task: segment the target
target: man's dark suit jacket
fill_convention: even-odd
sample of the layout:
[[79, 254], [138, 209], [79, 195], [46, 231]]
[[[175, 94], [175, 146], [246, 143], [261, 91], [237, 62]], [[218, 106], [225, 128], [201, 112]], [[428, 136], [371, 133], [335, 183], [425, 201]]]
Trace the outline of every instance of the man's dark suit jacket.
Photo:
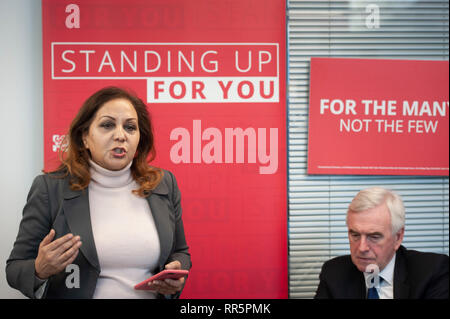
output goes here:
[[[414, 250], [408, 250], [401, 245], [396, 254], [394, 273], [394, 299], [441, 299], [449, 297], [449, 256], [441, 254], [419, 252]], [[320, 276], [320, 282], [315, 297], [317, 299], [366, 299], [366, 288], [364, 274], [358, 270], [351, 260], [349, 255], [334, 258], [324, 263]]]
[[[82, 245], [79, 253], [73, 263], [79, 266], [80, 272], [80, 288], [67, 288], [66, 283], [66, 278], [72, 272], [62, 272], [50, 277], [45, 289], [43, 298], [92, 298], [101, 269], [98, 258], [91, 226], [89, 206], [88, 188], [81, 191], [72, 191], [69, 186], [69, 177], [63, 178], [55, 178], [51, 173], [37, 176], [34, 181], [28, 195], [18, 233], [13, 249], [7, 262], [6, 270], [7, 280], [10, 286], [17, 289], [30, 298], [34, 298], [35, 280], [35, 259], [37, 255], [40, 242], [49, 232], [52, 227], [56, 231], [55, 239], [70, 233], [81, 236]], [[165, 264], [175, 260], [180, 261], [182, 269], [191, 269], [191, 263], [190, 256], [185, 238], [180, 205], [181, 196], [175, 179], [171, 172], [164, 170], [164, 177], [160, 183], [147, 198], [153, 216], [160, 240], [160, 256], [158, 269], [152, 269], [153, 273], [164, 269]], [[172, 297], [179, 297], [178, 293]]]

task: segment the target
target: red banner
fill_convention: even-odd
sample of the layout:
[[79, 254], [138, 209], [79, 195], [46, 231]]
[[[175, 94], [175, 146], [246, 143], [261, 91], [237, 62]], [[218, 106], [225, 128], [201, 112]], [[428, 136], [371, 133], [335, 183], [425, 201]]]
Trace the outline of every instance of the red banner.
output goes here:
[[311, 58], [308, 159], [308, 174], [362, 174], [385, 175], [449, 175], [449, 61], [375, 60], [364, 59]]
[[57, 0], [43, 0], [44, 117], [45, 165], [47, 169], [55, 167], [58, 149], [72, 119], [85, 99], [100, 88], [110, 85], [132, 88], [148, 105], [155, 129], [157, 158], [152, 164], [172, 171], [176, 176], [181, 192], [186, 236], [192, 257], [193, 266], [182, 297], [187, 298], [288, 298], [287, 257], [286, 130], [285, 99], [285, 1], [265, 0], [196, 1], [182, 0], [128, 0], [124, 1], [86, 0], [67, 1]]

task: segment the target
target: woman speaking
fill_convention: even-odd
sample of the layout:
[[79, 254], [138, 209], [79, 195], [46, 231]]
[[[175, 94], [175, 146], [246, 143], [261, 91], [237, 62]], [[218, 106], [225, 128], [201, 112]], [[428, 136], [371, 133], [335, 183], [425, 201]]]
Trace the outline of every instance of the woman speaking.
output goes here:
[[107, 87], [95, 93], [87, 99], [72, 122], [66, 138], [67, 146], [61, 153], [61, 166], [55, 171], [37, 176], [30, 189], [15, 243], [6, 267], [8, 284], [30, 298], [144, 298], [179, 297], [186, 278], [153, 281], [149, 290], [135, 290], [134, 286], [163, 269], [190, 269], [191, 262], [184, 232], [180, 202], [181, 196], [174, 176], [168, 171], [149, 166], [147, 158], [153, 159], [155, 155], [151, 122], [145, 103], [135, 95], [121, 88]]

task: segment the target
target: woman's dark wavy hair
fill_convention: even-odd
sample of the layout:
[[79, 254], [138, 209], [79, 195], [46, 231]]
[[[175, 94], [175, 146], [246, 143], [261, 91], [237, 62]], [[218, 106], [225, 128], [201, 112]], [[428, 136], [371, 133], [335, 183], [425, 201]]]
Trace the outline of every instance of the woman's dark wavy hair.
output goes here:
[[71, 176], [70, 183], [71, 190], [81, 190], [87, 187], [91, 179], [89, 167], [90, 152], [85, 147], [83, 141], [83, 137], [88, 131], [97, 111], [107, 102], [116, 99], [122, 98], [131, 102], [135, 109], [138, 117], [138, 122], [140, 137], [135, 157], [131, 166], [131, 170], [132, 176], [139, 186], [139, 189], [133, 191], [136, 195], [144, 197], [160, 183], [163, 173], [161, 169], [148, 165], [155, 157], [154, 139], [151, 121], [146, 104], [134, 93], [125, 89], [111, 86], [112, 87], [106, 87], [96, 92], [85, 101], [70, 126], [68, 134], [66, 135], [59, 153], [61, 164], [55, 172], [64, 172], [60, 177]]

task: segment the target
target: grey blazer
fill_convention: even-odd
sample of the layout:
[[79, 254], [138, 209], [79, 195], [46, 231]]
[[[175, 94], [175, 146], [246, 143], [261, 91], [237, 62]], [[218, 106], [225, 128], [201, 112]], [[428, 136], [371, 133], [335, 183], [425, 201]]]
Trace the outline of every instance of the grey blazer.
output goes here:
[[[56, 233], [55, 239], [70, 233], [81, 236], [82, 245], [79, 253], [73, 263], [79, 266], [80, 272], [80, 288], [68, 288], [65, 283], [66, 277], [71, 274], [65, 271], [50, 277], [45, 289], [43, 298], [92, 298], [98, 277], [101, 271], [94, 240], [90, 218], [88, 188], [81, 191], [72, 191], [69, 186], [69, 177], [63, 178], [56, 178], [50, 174], [43, 174], [35, 178], [28, 195], [17, 237], [10, 255], [7, 261], [6, 270], [7, 280], [10, 286], [21, 291], [24, 295], [34, 299], [35, 293], [35, 261], [40, 243], [53, 227]], [[191, 260], [185, 237], [180, 203], [181, 197], [175, 178], [171, 172], [164, 170], [164, 177], [160, 183], [147, 198], [159, 234], [161, 253], [157, 268], [151, 271], [156, 272], [164, 269], [165, 264], [175, 260], [181, 261], [182, 269], [190, 270], [191, 266]], [[177, 298], [179, 293], [171, 297]]]

